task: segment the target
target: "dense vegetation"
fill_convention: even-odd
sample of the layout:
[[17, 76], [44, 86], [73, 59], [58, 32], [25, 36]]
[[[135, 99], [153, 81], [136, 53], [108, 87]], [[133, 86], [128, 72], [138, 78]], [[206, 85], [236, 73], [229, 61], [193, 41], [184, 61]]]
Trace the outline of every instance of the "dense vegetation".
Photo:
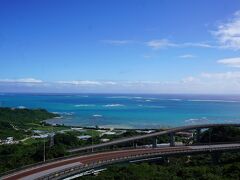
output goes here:
[[58, 116], [54, 114], [47, 111], [43, 109], [27, 109], [9, 108], [0, 108], [0, 122], [3, 122], [11, 124], [10, 126], [15, 126], [18, 128], [24, 128], [29, 123], [39, 123], [44, 120]]
[[26, 109], [5, 108], [0, 108], [0, 139], [3, 139], [10, 136], [15, 138], [13, 139], [20, 139], [24, 138], [24, 135], [28, 135], [28, 133], [31, 133], [26, 130], [32, 126], [29, 124], [39, 124], [42, 122], [41, 121], [55, 117], [56, 117], [56, 115], [52, 113], [50, 113], [43, 109], [32, 109], [34, 110]]
[[205, 131], [201, 134], [200, 141], [201, 143], [218, 142], [225, 142], [240, 141], [240, 129], [236, 127], [215, 127], [210, 129], [209, 129]]
[[[43, 141], [29, 145], [19, 144], [8, 145], [4, 145], [0, 146], [0, 173], [26, 165], [43, 161], [44, 143]], [[58, 144], [52, 147], [49, 146], [49, 142], [46, 142], [46, 159], [50, 159], [64, 156], [66, 153], [65, 147], [62, 145]]]
[[144, 163], [140, 164], [120, 165], [110, 166], [107, 170], [102, 172], [96, 176], [85, 176], [78, 179], [85, 180], [153, 180], [157, 179], [162, 180], [188, 179], [205, 180], [227, 180], [231, 179], [234, 180], [239, 179], [240, 175], [240, 153], [226, 153], [222, 155], [221, 160], [219, 164], [214, 164], [212, 163], [210, 155], [199, 155], [188, 157], [181, 157], [169, 158], [169, 163], [150, 164]]

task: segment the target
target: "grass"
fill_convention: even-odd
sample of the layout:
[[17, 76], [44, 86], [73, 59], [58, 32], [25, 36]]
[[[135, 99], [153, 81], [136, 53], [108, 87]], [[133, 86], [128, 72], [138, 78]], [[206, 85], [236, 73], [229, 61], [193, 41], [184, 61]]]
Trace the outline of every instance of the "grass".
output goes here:
[[43, 142], [43, 139], [38, 139], [30, 138], [28, 139], [23, 142], [21, 142], [25, 145], [30, 145], [36, 143]]
[[74, 130], [67, 132], [75, 136], [89, 135], [95, 137], [99, 137], [101, 133], [95, 130], [86, 129], [88, 130], [84, 129], [86, 131], [82, 132], [75, 130]]
[[33, 127], [33, 130], [38, 130], [43, 131], [50, 132], [54, 131], [53, 132], [63, 131], [61, 130], [67, 130], [71, 128], [69, 127], [62, 127], [48, 126], [40, 126], [36, 127], [37, 126]]
[[95, 137], [99, 137], [101, 133], [95, 130], [86, 130], [85, 135], [89, 135]]

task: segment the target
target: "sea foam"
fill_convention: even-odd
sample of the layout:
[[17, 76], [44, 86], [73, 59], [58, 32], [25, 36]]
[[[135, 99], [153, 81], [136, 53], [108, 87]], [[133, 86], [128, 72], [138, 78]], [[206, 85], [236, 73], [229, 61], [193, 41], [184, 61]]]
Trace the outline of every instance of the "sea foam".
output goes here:
[[98, 114], [94, 114], [93, 117], [102, 117], [102, 115]]
[[96, 105], [94, 104], [78, 104], [73, 106], [77, 107], [91, 107]]
[[121, 107], [125, 105], [122, 104], [106, 104], [108, 105], [104, 105], [104, 107]]

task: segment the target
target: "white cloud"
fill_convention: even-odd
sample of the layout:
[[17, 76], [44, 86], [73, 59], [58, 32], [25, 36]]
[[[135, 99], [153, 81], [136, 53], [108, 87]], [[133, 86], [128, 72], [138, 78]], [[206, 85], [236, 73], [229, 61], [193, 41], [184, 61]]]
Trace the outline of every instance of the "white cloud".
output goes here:
[[103, 40], [101, 41], [107, 44], [118, 45], [123, 45], [128, 44], [134, 42], [130, 40]]
[[178, 57], [181, 57], [179, 58], [190, 59], [195, 58], [197, 56], [190, 54], [185, 54]]
[[228, 22], [223, 23], [218, 26], [216, 31], [212, 32], [213, 34], [217, 39], [221, 47], [226, 48], [237, 50], [239, 50], [240, 48], [240, 11], [237, 11], [232, 18], [227, 21]]
[[[14, 92], [27, 92], [76, 92], [111, 93], [115, 92], [116, 93], [175, 93], [234, 93], [240, 93], [240, 71], [238, 72], [209, 73], [203, 73], [195, 77], [191, 76], [184, 78], [178, 81], [165, 81], [167, 82], [159, 81], [116, 81], [118, 82], [110, 81], [90, 81], [86, 80], [80, 81], [65, 81], [42, 83], [0, 83], [1, 90], [3, 91], [9, 89]], [[4, 80], [4, 82], [34, 82], [32, 81], [26, 81], [14, 80], [9, 81]], [[44, 85], [47, 84], [47, 86]]]
[[129, 81], [125, 82], [122, 83], [125, 83], [137, 85], [142, 85], [140, 86], [145, 85], [153, 85], [160, 84], [163, 82], [157, 81]]
[[196, 82], [200, 81], [196, 78], [192, 76], [190, 76], [185, 78], [184, 78], [180, 81], [183, 83], [190, 83]]
[[[240, 81], [240, 72], [238, 71], [234, 72], [230, 72], [218, 73], [202, 73], [200, 76], [202, 77], [211, 79], [224, 80], [228, 79], [229, 80], [237, 80], [239, 79]], [[226, 81], [222, 82], [227, 84], [227, 82]]]
[[116, 83], [117, 82], [109, 81], [94, 81], [84, 80], [80, 81], [75, 80], [71, 81], [59, 81], [56, 83], [62, 84], [77, 85], [81, 86], [82, 85], [90, 86], [92, 85], [96, 86], [103, 85], [115, 85]]
[[210, 48], [217, 48], [217, 47], [205, 42], [190, 42], [176, 43], [164, 38], [162, 39], [155, 39], [143, 42], [139, 41], [127, 40], [102, 40], [100, 41], [106, 44], [115, 45], [121, 45], [134, 44], [143, 45], [143, 44], [147, 46], [148, 47], [155, 49], [161, 49], [173, 47], [183, 48], [190, 47]]
[[188, 47], [192, 47], [209, 48], [216, 48], [216, 47], [207, 43], [203, 42], [196, 42], [198, 43], [192, 42], [176, 43], [169, 41], [171, 40], [165, 39], [157, 39], [159, 40], [155, 39], [157, 40], [153, 40], [146, 42], [146, 44], [147, 46], [152, 48], [155, 49], [159, 49], [173, 47], [184, 48]]
[[235, 67], [240, 68], [240, 57], [234, 57], [236, 58], [231, 58], [221, 59], [217, 61], [218, 63], [226, 65], [231, 67]]
[[117, 83], [113, 81], [106, 81], [104, 82], [103, 83], [103, 84], [110, 85], [116, 85]]
[[167, 39], [160, 39], [158, 40], [153, 40], [146, 42], [147, 46], [148, 46], [154, 49], [158, 49], [170, 47], [174, 47], [178, 46], [176, 44], [171, 42]]
[[103, 92], [113, 92], [118, 93], [122, 92], [131, 93], [215, 93], [240, 93], [240, 71], [229, 72], [225, 72], [213, 73], [206, 72], [195, 76], [190, 76], [178, 80], [164, 81], [123, 81], [101, 81], [79, 80], [65, 81], [49, 82], [45, 82], [33, 78], [17, 79], [0, 79], [0, 90], [5, 91], [10, 89], [15, 92], [16, 91], [25, 91], [32, 92], [30, 91], [53, 92], [94, 92], [98, 93]]
[[101, 85], [101, 83], [97, 81], [87, 81], [89, 80], [79, 81], [74, 80], [72, 81], [58, 81], [59, 84], [63, 84], [78, 85]]
[[23, 78], [21, 79], [0, 79], [0, 82], [3, 83], [43, 83], [43, 81], [41, 80], [36, 79], [32, 78]]
[[216, 47], [212, 45], [204, 42], [196, 43], [190, 42], [185, 43], [181, 44], [181, 47], [194, 47], [209, 48], [214, 48]]

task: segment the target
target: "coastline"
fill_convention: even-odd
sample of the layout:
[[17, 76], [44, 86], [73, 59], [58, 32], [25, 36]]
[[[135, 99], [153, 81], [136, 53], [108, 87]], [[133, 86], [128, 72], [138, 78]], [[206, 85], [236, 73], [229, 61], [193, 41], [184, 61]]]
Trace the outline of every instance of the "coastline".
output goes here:
[[[125, 125], [103, 125], [91, 126], [77, 125], [61, 124], [59, 122], [59, 125], [56, 121], [63, 119], [65, 118], [63, 116], [59, 116], [54, 118], [44, 120], [44, 122], [51, 126], [63, 126], [71, 128], [80, 128], [87, 129], [110, 130], [112, 129], [117, 130], [165, 130], [171, 128], [171, 126], [165, 127], [160, 127], [160, 124], [159, 127], [147, 128], [142, 128], [132, 127]], [[50, 122], [53, 121], [55, 122]]]

